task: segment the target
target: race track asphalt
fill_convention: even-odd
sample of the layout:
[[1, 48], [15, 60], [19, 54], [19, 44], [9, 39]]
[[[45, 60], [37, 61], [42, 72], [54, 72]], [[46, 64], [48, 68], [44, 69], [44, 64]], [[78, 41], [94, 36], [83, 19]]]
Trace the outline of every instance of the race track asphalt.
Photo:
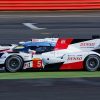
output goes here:
[[0, 80], [0, 100], [99, 100], [100, 98], [100, 78], [70, 78], [66, 79], [38, 79], [20, 80]]
[[[42, 13], [38, 12], [20, 13], [9, 13], [3, 12], [5, 13], [0, 13], [0, 44], [11, 43], [17, 43], [20, 41], [25, 41], [30, 40], [33, 38], [55, 37], [65, 37], [84, 38], [91, 38], [92, 35], [96, 34], [100, 35], [100, 12], [80, 13], [70, 13], [60, 12], [48, 13], [46, 12]], [[69, 79], [39, 79], [19, 80], [0, 80], [0, 100], [99, 100], [100, 98], [100, 78], [76, 78], [72, 79], [68, 78]], [[30, 28], [24, 25], [28, 23], [33, 26]], [[40, 28], [44, 28], [45, 29], [40, 29]]]
[[[92, 35], [96, 34], [96, 35], [100, 34], [100, 12], [81, 13], [74, 13], [58, 12], [50, 13], [46, 12], [42, 13], [38, 12], [30, 12], [28, 13], [0, 13], [0, 42], [1, 44], [6, 43], [17, 43], [20, 41], [25, 41], [33, 39], [31, 38], [36, 38], [53, 37], [63, 37], [84, 38], [91, 38]], [[28, 23], [31, 24], [33, 28], [30, 28], [28, 27], [24, 25]], [[42, 28], [44, 29], [41, 29]]]

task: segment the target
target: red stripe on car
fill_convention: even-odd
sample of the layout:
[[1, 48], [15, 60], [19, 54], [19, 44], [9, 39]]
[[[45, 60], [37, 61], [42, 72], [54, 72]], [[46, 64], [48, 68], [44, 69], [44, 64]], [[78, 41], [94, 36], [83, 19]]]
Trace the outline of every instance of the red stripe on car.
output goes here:
[[5, 50], [0, 50], [0, 52], [8, 51], [10, 49], [3, 49]]
[[62, 39], [64, 38], [59, 38], [54, 49], [54, 50], [67, 49], [69, 44], [71, 44], [71, 43], [73, 39], [74, 38]]
[[70, 69], [74, 70], [74, 69], [78, 70], [79, 69], [83, 69], [83, 61], [79, 61], [81, 62], [76, 62], [72, 63], [64, 64], [60, 67], [60, 70], [66, 70]]

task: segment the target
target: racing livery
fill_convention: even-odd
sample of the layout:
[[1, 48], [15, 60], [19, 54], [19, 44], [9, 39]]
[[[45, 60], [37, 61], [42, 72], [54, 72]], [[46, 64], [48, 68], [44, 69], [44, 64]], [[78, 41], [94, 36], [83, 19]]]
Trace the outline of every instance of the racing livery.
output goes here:
[[30, 68], [42, 70], [82, 70], [84, 69], [88, 71], [95, 71], [99, 69], [100, 65], [100, 40], [99, 38], [95, 39], [89, 39], [91, 40], [86, 39], [82, 39], [64, 38], [58, 38], [54, 39], [48, 38], [47, 40], [45, 39], [41, 39], [39, 42], [39, 39], [27, 42], [24, 42], [20, 44], [14, 48], [10, 51], [8, 51], [0, 52], [0, 64], [2, 68], [4, 66], [7, 71], [14, 72], [24, 69]]

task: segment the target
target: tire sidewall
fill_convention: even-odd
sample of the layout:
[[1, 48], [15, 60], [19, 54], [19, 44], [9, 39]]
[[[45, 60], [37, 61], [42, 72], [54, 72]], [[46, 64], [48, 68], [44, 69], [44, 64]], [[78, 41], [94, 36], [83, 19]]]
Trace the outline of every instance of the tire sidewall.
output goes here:
[[[8, 57], [5, 63], [5, 67], [6, 71], [11, 72], [16, 72], [20, 70], [22, 70], [23, 66], [23, 60], [20, 56], [16, 55], [14, 55], [9, 57]], [[16, 59], [19, 63], [18, 68], [15, 69], [11, 68], [9, 64], [12, 59]]]
[[[90, 55], [86, 58], [85, 63], [85, 69], [88, 71], [95, 71], [99, 68], [100, 64], [100, 57], [97, 55]], [[95, 60], [99, 63], [93, 68], [92, 69], [89, 65], [89, 60], [91, 60], [92, 59], [97, 59]]]

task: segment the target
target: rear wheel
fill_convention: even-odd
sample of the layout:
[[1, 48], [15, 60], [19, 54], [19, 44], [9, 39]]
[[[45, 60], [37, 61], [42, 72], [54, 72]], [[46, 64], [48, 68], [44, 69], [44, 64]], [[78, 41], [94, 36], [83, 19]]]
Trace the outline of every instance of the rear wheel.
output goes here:
[[85, 69], [88, 71], [95, 71], [99, 68], [100, 64], [100, 57], [96, 55], [89, 55], [85, 60]]
[[16, 71], [22, 70], [23, 66], [23, 60], [20, 56], [14, 55], [15, 56], [8, 57], [5, 63], [5, 67], [6, 71], [11, 72], [18, 72]]

